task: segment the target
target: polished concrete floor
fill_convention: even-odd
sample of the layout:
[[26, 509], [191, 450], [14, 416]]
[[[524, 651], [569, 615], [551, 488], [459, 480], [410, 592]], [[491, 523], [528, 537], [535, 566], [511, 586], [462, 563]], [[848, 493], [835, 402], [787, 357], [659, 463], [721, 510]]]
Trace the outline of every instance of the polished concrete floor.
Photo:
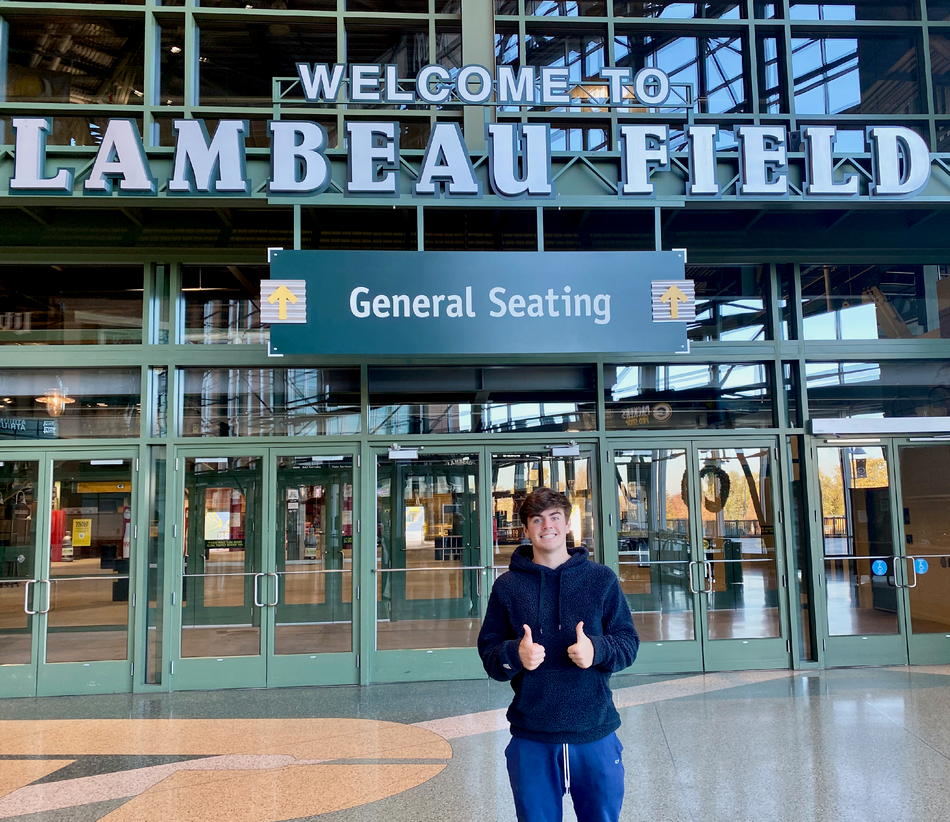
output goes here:
[[[37, 822], [279, 822], [308, 819], [324, 822], [454, 822], [515, 820], [502, 757], [509, 736], [503, 714], [511, 693], [507, 685], [484, 681], [379, 686], [0, 700], [0, 818]], [[793, 672], [777, 671], [655, 677], [625, 675], [614, 677], [615, 700], [621, 713], [627, 788], [622, 819], [656, 822], [845, 822], [926, 822], [950, 819], [950, 666]], [[567, 801], [564, 819], [575, 819]]]

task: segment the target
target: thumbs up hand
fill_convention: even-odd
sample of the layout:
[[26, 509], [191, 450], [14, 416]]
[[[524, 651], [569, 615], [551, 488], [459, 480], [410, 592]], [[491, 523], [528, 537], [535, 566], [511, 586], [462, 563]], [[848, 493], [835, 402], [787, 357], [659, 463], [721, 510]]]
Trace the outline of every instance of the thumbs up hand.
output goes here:
[[519, 657], [524, 668], [530, 672], [538, 668], [545, 658], [545, 650], [543, 646], [537, 643], [533, 642], [531, 628], [526, 624], [523, 625], [524, 631], [524, 635], [519, 645]]
[[579, 668], [586, 669], [592, 666], [594, 655], [594, 648], [590, 639], [583, 631], [583, 622], [579, 622], [576, 627], [576, 643], [568, 648], [568, 656]]

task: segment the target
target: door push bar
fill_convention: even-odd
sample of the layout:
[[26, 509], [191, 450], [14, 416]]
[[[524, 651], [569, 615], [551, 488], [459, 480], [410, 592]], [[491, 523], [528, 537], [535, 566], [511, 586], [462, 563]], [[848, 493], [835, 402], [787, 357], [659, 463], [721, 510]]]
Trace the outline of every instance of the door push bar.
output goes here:
[[[50, 581], [45, 579], [31, 579], [26, 581], [24, 593], [24, 610], [26, 614], [31, 615], [44, 614], [49, 613], [51, 606]], [[31, 610], [29, 606], [30, 602], [29, 592], [31, 584], [45, 584], [47, 588], [46, 609]]]
[[[267, 607], [276, 607], [279, 600], [279, 574], [272, 572], [268, 573], [254, 573], [253, 592], [255, 606], [260, 608]], [[275, 598], [273, 602], [264, 602], [260, 600], [258, 579], [273, 576], [275, 580]]]
[[[707, 595], [713, 593], [713, 574], [712, 563], [706, 560], [696, 561], [689, 561], [688, 574], [688, 579], [689, 589], [691, 593], [696, 594], [703, 593]], [[694, 576], [693, 567], [697, 565], [704, 565], [704, 587], [700, 590], [696, 589], [693, 584]], [[707, 582], [709, 587], [705, 587]]]

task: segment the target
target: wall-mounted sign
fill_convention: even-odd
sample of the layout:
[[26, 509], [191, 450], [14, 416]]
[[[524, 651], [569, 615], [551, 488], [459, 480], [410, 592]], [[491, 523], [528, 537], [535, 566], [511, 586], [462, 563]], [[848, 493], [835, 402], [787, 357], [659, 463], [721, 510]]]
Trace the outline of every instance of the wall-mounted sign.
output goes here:
[[[417, 170], [400, 157], [398, 121], [346, 121], [347, 180], [333, 185], [346, 197], [480, 198], [488, 192], [508, 201], [523, 198], [545, 200], [557, 197], [552, 161], [550, 124], [490, 123], [484, 126], [488, 164], [487, 187], [477, 171], [458, 123], [435, 122]], [[135, 119], [109, 119], [93, 162], [83, 157], [81, 194], [94, 195], [122, 194], [149, 197], [169, 195], [251, 196], [252, 186], [248, 173], [245, 141], [250, 129], [248, 120], [219, 119], [212, 139], [203, 120], [173, 119], [175, 145], [171, 176], [161, 181], [155, 176]], [[799, 196], [811, 200], [853, 199], [862, 194], [862, 176], [871, 176], [866, 188], [868, 200], [906, 199], [920, 194], [930, 181], [932, 159], [925, 139], [908, 126], [871, 126], [865, 132], [870, 159], [843, 164], [834, 157], [836, 127], [809, 125], [800, 130], [806, 165]], [[318, 122], [295, 120], [269, 120], [271, 172], [265, 188], [271, 198], [317, 199], [331, 188], [332, 157], [325, 128]], [[737, 198], [781, 199], [790, 197], [788, 133], [784, 124], [735, 126], [737, 147], [728, 153], [738, 158]], [[646, 201], [657, 196], [654, 174], [683, 167], [683, 161], [674, 157], [668, 124], [620, 124], [615, 157], [619, 158], [619, 179], [608, 183], [620, 201]], [[15, 135], [14, 172], [7, 185], [11, 194], [73, 195], [75, 167], [47, 168], [46, 137], [53, 131], [50, 117], [13, 117], [11, 123]], [[678, 191], [665, 190], [662, 195], [710, 200], [722, 197], [723, 187], [717, 174], [718, 125], [685, 125], [687, 179], [674, 175]]]
[[278, 279], [305, 280], [310, 294], [305, 325], [275, 324], [270, 329], [271, 354], [336, 354], [403, 355], [684, 352], [688, 349], [685, 323], [654, 323], [651, 313], [651, 283], [656, 279], [685, 280], [682, 252], [470, 252], [276, 251], [271, 256], [271, 274]]
[[91, 539], [92, 519], [74, 519], [72, 523], [72, 541], [73, 547], [87, 547], [91, 545]]
[[78, 482], [76, 488], [77, 493], [120, 493], [130, 491], [130, 485], [126, 482]]

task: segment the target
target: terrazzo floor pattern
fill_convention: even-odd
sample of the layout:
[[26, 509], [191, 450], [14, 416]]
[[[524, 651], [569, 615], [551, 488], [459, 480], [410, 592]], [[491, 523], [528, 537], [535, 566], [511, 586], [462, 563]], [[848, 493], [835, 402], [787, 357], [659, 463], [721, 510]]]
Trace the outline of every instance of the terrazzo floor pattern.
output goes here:
[[[503, 713], [511, 692], [504, 683], [474, 681], [355, 687], [0, 700], [0, 819], [27, 822], [252, 822], [391, 822], [515, 821], [503, 760], [509, 736]], [[802, 671], [768, 671], [663, 677], [626, 675], [613, 678], [615, 700], [621, 714], [627, 789], [622, 821], [679, 822], [852, 822], [944, 822], [950, 818], [950, 666]], [[567, 799], [564, 820], [576, 819]]]

